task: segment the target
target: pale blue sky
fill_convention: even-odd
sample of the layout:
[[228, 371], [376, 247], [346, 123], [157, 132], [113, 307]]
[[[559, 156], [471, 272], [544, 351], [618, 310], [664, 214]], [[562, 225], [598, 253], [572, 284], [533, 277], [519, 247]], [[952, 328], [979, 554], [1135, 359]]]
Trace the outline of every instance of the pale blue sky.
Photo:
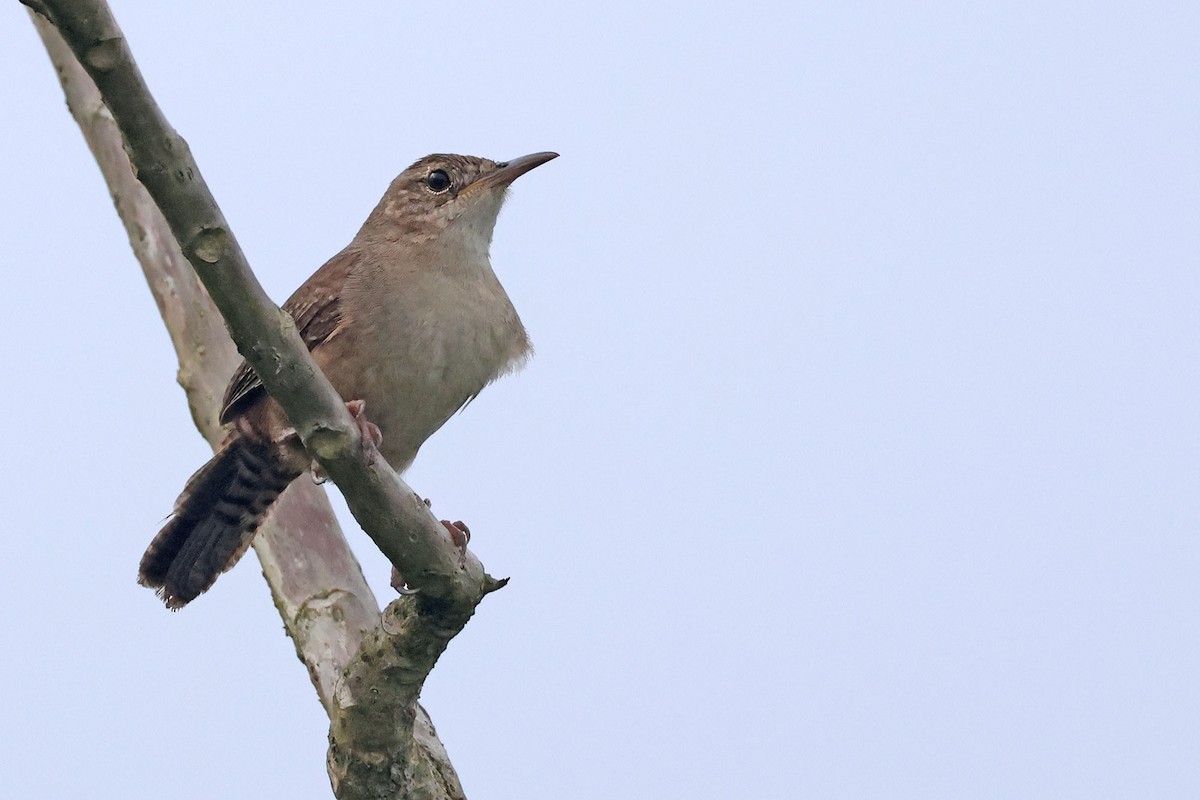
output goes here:
[[[1192, 2], [1090, 3], [560, 4], [269, 4], [114, 2], [114, 7], [158, 101], [189, 143], [262, 282], [278, 301], [346, 242], [396, 173], [423, 153], [453, 151], [503, 158], [551, 148], [563, 157], [520, 180], [498, 226], [493, 259], [539, 351], [525, 372], [492, 387], [429, 443], [406, 478], [445, 516], [470, 522], [475, 552], [511, 586], [488, 600], [436, 668], [423, 696], [471, 798], [1188, 798], [1200, 795], [1200, 500], [1200, 6]], [[189, 473], [207, 457], [174, 379], [174, 357], [102, 183], [24, 11], [10, 2], [0, 29], [0, 191], [7, 369], [1, 409], [9, 438], [2, 497], [10, 548], [0, 564], [7, 642], [0, 670], [10, 742], [0, 756], [0, 782], [12, 797], [326, 797], [325, 718], [250, 558], [186, 611], [171, 615], [133, 581], [139, 556]], [[387, 564], [349, 520], [353, 544], [380, 596], [388, 599]]]

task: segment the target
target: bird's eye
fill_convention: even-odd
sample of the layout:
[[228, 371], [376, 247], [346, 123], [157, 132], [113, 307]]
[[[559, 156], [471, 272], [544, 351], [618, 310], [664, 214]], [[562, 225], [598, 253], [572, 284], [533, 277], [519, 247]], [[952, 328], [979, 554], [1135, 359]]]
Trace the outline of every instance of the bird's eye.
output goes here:
[[441, 193], [446, 191], [451, 185], [451, 179], [444, 170], [439, 169], [431, 172], [426, 179], [427, 186], [435, 193]]

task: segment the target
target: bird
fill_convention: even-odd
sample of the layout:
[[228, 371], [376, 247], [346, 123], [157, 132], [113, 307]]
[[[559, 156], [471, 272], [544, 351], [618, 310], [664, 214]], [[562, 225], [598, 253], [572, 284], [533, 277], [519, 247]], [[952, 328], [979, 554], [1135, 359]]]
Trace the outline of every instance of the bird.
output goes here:
[[[427, 439], [495, 379], [521, 368], [532, 354], [530, 338], [491, 265], [490, 246], [497, 217], [513, 180], [558, 156], [553, 152], [539, 152], [504, 162], [453, 154], [431, 154], [416, 161], [394, 179], [351, 242], [307, 279], [281, 307], [290, 314], [313, 357], [385, 460], [399, 473], [408, 468]], [[280, 406], [267, 392], [252, 368], [244, 360], [228, 384], [219, 418], [229, 431], [213, 457], [190, 477], [174, 505], [174, 511], [147, 548], [139, 566], [138, 583], [153, 589], [169, 609], [180, 609], [204, 592], [244, 554], [280, 493], [314, 464]]]

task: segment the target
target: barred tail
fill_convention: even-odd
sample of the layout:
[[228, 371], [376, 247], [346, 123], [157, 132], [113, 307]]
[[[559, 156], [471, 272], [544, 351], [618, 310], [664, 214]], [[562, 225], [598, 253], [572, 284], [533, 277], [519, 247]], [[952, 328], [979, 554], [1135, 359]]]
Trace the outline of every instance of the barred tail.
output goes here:
[[277, 449], [271, 445], [234, 433], [208, 463], [191, 477], [176, 502], [174, 514], [149, 545], [139, 566], [139, 584], [157, 589], [157, 593], [171, 609], [181, 608], [211, 586], [219, 575], [233, 566], [245, 552], [270, 507], [282, 492], [300, 473], [282, 463]]

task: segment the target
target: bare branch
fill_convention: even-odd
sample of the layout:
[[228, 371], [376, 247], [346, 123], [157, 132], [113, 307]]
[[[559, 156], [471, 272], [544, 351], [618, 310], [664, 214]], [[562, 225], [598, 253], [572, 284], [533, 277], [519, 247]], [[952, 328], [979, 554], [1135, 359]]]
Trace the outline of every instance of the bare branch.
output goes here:
[[55, 0], [43, 3], [56, 27], [97, 86], [121, 133], [136, 174], [160, 209], [183, 252], [224, 317], [234, 341], [273, 397], [281, 404], [309, 450], [342, 491], [354, 516], [407, 581], [426, 597], [444, 600], [438, 607], [466, 620], [483, 594], [488, 580], [479, 561], [469, 552], [463, 556], [446, 530], [386, 463], [365, 457], [358, 429], [335, 390], [313, 362], [290, 317], [271, 302], [252, 273], [237, 242], [204, 181], [184, 139], [170, 127], [149, 92], [121, 32], [103, 0]]
[[297, 338], [292, 322], [265, 298], [204, 184], [183, 140], [169, 128], [143, 83], [122, 36], [104, 2], [38, 2], [34, 19], [62, 82], [70, 108], [101, 168], [180, 358], [179, 376], [198, 428], [214, 446], [223, 434], [216, 417], [225, 382], [237, 359], [205, 286], [209, 288], [244, 352], [343, 492], [360, 522], [419, 593], [393, 602], [381, 626], [374, 600], [322, 493], [303, 480], [289, 488], [254, 543], [279, 611], [331, 719], [329, 772], [339, 797], [463, 798], [461, 787], [427, 715], [416, 701], [425, 678], [449, 640], [464, 626], [482, 596], [504, 584], [487, 576], [472, 554], [462, 554], [424, 504], [384, 464], [364, 464], [356, 426]]
[[[224, 388], [239, 359], [216, 308], [183, 255], [157, 206], [134, 176], [119, 130], [93, 83], [56, 30], [46, 19], [33, 17], [62, 85], [68, 106], [97, 161], [176, 350], [180, 366], [178, 376], [198, 428], [214, 448], [224, 435], [217, 418]], [[365, 633], [378, 626], [378, 606], [339, 527], [324, 493], [310, 483], [299, 482], [288, 490], [253, 543], [281, 616], [326, 708], [331, 708], [333, 689]]]

